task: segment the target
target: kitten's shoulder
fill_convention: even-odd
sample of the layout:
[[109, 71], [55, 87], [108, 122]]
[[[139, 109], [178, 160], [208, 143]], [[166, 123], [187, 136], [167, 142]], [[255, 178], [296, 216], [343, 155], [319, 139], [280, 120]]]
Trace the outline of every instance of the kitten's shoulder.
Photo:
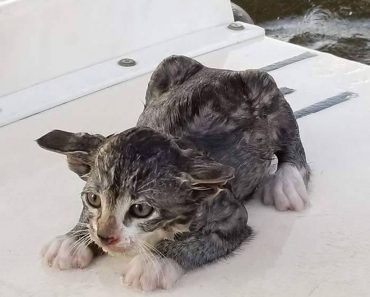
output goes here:
[[165, 59], [158, 65], [156, 69], [151, 76], [146, 94], [146, 104], [153, 100], [159, 98], [162, 94], [167, 92], [175, 86], [180, 85], [186, 81], [192, 76], [199, 71], [205, 67], [195, 60], [188, 57], [184, 56], [173, 55]]

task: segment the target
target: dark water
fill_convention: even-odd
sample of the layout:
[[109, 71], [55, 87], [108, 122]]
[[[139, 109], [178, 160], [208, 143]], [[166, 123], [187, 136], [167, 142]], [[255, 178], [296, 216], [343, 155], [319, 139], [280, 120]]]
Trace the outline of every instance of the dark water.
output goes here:
[[233, 1], [243, 7], [250, 15], [257, 24], [265, 28], [267, 35], [282, 40], [301, 45], [318, 50], [331, 53], [341, 57], [365, 63], [370, 65], [370, 0], [240, 0]]

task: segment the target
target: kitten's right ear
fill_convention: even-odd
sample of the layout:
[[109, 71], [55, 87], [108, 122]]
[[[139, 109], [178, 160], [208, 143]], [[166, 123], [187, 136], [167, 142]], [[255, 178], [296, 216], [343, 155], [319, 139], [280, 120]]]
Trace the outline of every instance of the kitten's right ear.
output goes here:
[[69, 168], [80, 176], [84, 180], [86, 180], [89, 174], [94, 161], [97, 150], [102, 144], [106, 138], [100, 135], [92, 135], [85, 133], [74, 133], [58, 130], [53, 130], [36, 140], [39, 146], [48, 150], [66, 155]]

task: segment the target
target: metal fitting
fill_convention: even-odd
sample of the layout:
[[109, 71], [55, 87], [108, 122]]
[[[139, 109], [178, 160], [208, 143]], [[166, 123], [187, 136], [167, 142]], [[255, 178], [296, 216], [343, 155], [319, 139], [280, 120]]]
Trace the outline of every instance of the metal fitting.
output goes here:
[[244, 30], [245, 28], [242, 24], [235, 22], [230, 23], [227, 27], [228, 29], [237, 31]]
[[136, 61], [130, 58], [124, 58], [118, 61], [118, 65], [119, 65], [123, 67], [131, 67], [136, 65], [137, 63]]

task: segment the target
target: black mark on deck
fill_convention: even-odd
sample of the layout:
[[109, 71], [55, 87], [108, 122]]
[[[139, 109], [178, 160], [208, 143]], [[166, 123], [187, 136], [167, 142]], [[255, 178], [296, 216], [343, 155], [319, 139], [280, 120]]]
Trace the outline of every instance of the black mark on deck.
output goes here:
[[277, 62], [261, 68], [258, 69], [261, 71], [265, 71], [267, 72], [275, 70], [300, 61], [313, 57], [317, 56], [317, 54], [312, 52], [305, 52], [301, 54], [284, 60]]
[[283, 95], [287, 95], [292, 93], [296, 91], [295, 90], [287, 87], [282, 87], [279, 89], [280, 91]]
[[323, 110], [338, 104], [349, 100], [358, 96], [358, 94], [351, 92], [344, 92], [337, 95], [326, 99], [294, 112], [296, 119], [309, 115], [313, 113], [316, 113]]

